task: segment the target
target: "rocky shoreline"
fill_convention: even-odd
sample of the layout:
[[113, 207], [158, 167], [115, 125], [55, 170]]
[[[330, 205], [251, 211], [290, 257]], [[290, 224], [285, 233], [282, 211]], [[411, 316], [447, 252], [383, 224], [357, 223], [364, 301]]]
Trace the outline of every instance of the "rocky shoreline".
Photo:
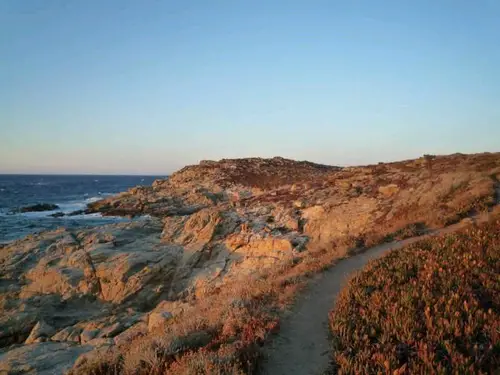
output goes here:
[[224, 159], [218, 162], [208, 161], [181, 169], [166, 180], [157, 180], [149, 187], [138, 187], [90, 204], [85, 213], [131, 217], [150, 215], [148, 220], [107, 225], [83, 230], [60, 229], [29, 236], [5, 245], [0, 250], [0, 372], [62, 373], [105, 348], [126, 346], [136, 338], [147, 336], [173, 318], [181, 316], [195, 307], [201, 291], [223, 287], [230, 282], [247, 279], [266, 269], [275, 269], [283, 263], [307, 258], [310, 253], [342, 244], [352, 249], [381, 242], [388, 236], [410, 236], [412, 228], [437, 228], [459, 221], [473, 211], [488, 210], [495, 202], [500, 174], [500, 153], [470, 155], [457, 154], [360, 167], [344, 168], [278, 158]]
[[18, 208], [11, 211], [10, 210], [10, 214], [23, 213], [34, 212], [38, 212], [51, 211], [59, 209], [59, 206], [55, 204], [47, 203], [38, 203], [36, 204]]

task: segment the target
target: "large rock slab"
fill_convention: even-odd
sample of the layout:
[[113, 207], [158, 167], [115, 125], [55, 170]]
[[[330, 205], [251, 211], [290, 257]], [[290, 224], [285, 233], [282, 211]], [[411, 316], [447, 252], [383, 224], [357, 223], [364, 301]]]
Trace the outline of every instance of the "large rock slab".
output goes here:
[[91, 350], [92, 346], [79, 346], [62, 343], [45, 342], [30, 345], [26, 345], [9, 351], [0, 355], [0, 373], [10, 374], [47, 375], [62, 374], [71, 368], [75, 360], [82, 354]]
[[51, 326], [42, 320], [41, 320], [34, 326], [28, 338], [26, 339], [25, 344], [29, 344], [37, 342], [46, 341], [55, 333], [55, 329]]

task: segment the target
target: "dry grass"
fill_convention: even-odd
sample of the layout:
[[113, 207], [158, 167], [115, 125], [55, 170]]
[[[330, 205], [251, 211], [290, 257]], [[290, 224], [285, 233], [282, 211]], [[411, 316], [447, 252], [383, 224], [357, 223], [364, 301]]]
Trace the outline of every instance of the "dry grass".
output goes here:
[[[279, 321], [282, 311], [292, 302], [294, 297], [310, 276], [314, 275], [331, 266], [334, 261], [348, 255], [353, 246], [352, 242], [347, 240], [328, 249], [323, 249], [290, 259], [271, 270], [263, 271], [251, 278], [229, 282], [219, 287], [208, 285], [197, 292], [195, 299], [190, 301], [192, 308], [171, 320], [161, 331], [138, 338], [129, 344], [106, 353], [102, 356], [81, 364], [73, 369], [73, 374], [113, 375], [118, 374], [133, 375], [154, 374], [254, 374], [262, 354], [262, 347], [271, 334], [279, 329]], [[410, 225], [408, 227], [390, 235], [379, 235], [381, 239], [396, 238], [405, 238], [411, 235], [420, 233], [420, 226]], [[403, 275], [394, 267], [386, 270], [386, 288], [392, 290]], [[459, 274], [453, 269], [449, 269], [446, 274]], [[429, 251], [424, 248], [418, 253], [424, 255]], [[462, 240], [456, 240], [466, 246], [470, 245]], [[498, 247], [498, 232], [495, 240]], [[380, 296], [382, 303], [385, 297]]]
[[[328, 247], [309, 249], [288, 259], [272, 268], [238, 280], [225, 280], [222, 286], [208, 284], [185, 298], [191, 307], [167, 323], [163, 329], [137, 338], [122, 347], [115, 348], [99, 357], [80, 362], [73, 370], [73, 374], [113, 375], [117, 373], [128, 375], [157, 374], [250, 374], [255, 372], [264, 344], [271, 333], [279, 329], [280, 315], [309, 277], [327, 268], [336, 260], [378, 243], [420, 235], [428, 229], [455, 222], [474, 211], [485, 210], [495, 202], [493, 193], [500, 174], [497, 155], [459, 156], [432, 159], [432, 163], [423, 168], [420, 160], [332, 172], [317, 186], [312, 182], [298, 195], [297, 191], [258, 196], [244, 201], [244, 205], [260, 204], [264, 201], [283, 202], [290, 205], [299, 196], [309, 201], [308, 206], [314, 205], [315, 200], [339, 196], [362, 195], [378, 200], [377, 211], [383, 214], [352, 234], [331, 242], [328, 236]], [[450, 258], [442, 259], [431, 250], [439, 243], [415, 252], [421, 255], [423, 263], [429, 254], [434, 254], [438, 262], [447, 262], [446, 271], [455, 281], [459, 263], [452, 258], [450, 251], [460, 251], [460, 246], [451, 245], [443, 251]], [[402, 282], [404, 274], [395, 266], [381, 275], [387, 278], [383, 288], [393, 292], [395, 299], [403, 297], [392, 286]], [[379, 187], [396, 183], [402, 191], [393, 196], [380, 198]], [[424, 290], [430, 295], [423, 295], [429, 303], [446, 298], [434, 290]], [[238, 177], [249, 183], [260, 183], [244, 169]], [[356, 319], [356, 330], [371, 330], [372, 326], [361, 326], [364, 321]], [[372, 331], [367, 331], [367, 338], [361, 337], [359, 345], [371, 340]], [[358, 366], [346, 351], [345, 359], [354, 366]], [[413, 293], [423, 293], [419, 286], [411, 284]], [[376, 367], [385, 373], [385, 358], [380, 368], [380, 357]], [[358, 309], [359, 305], [353, 305], [351, 312], [363, 316]], [[397, 369], [398, 362], [389, 359], [389, 367]], [[474, 241], [469, 243], [463, 238], [457, 242], [476, 246]], [[349, 325], [341, 329], [352, 335]], [[458, 320], [449, 316], [447, 325]], [[431, 353], [433, 344], [428, 349], [416, 348]], [[346, 192], [340, 182], [346, 180]], [[412, 335], [412, 325], [405, 328]], [[294, 189], [303, 189], [299, 183]], [[475, 235], [475, 241], [484, 241]], [[385, 300], [380, 296], [380, 305]], [[395, 309], [392, 304], [386, 309]], [[446, 324], [436, 320], [435, 324]], [[398, 328], [399, 321], [393, 321]]]
[[334, 340], [334, 373], [344, 374], [359, 373], [383, 373], [406, 374], [420, 373], [465, 374], [494, 373], [500, 366], [500, 219], [478, 227], [472, 227], [459, 233], [424, 241], [394, 252], [370, 265], [350, 282], [349, 287], [342, 292], [329, 318]]
[[324, 250], [311, 253], [306, 257], [290, 259], [274, 269], [264, 271], [252, 278], [243, 280], [235, 280], [220, 287], [208, 287], [199, 291], [191, 309], [171, 320], [160, 332], [145, 335], [118, 349], [114, 348], [100, 356], [91, 358], [87, 361], [81, 361], [73, 369], [71, 374], [114, 375], [118, 373], [128, 375], [153, 374], [254, 374], [262, 353], [262, 346], [271, 334], [279, 329], [279, 320], [282, 310], [291, 303], [298, 290], [303, 286], [307, 278], [330, 266], [333, 260], [345, 255], [347, 250], [340, 251], [340, 247], [335, 247], [335, 251]]

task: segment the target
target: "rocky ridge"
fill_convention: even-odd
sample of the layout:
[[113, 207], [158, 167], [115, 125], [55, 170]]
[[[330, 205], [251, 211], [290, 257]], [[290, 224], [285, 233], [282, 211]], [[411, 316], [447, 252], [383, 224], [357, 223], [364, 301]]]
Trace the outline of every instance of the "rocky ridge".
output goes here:
[[[105, 348], [122, 345], [161, 326], [171, 319], [186, 312], [207, 289], [222, 288], [227, 282], [250, 277], [263, 269], [278, 267], [282, 263], [343, 243], [353, 247], [362, 247], [396, 236], [403, 236], [418, 223], [420, 228], [435, 228], [459, 221], [473, 211], [486, 210], [495, 203], [500, 175], [500, 154], [461, 155], [457, 154], [361, 167], [343, 168], [277, 158], [225, 159], [218, 162], [208, 161], [181, 169], [168, 179], [155, 181], [152, 186], [136, 188], [91, 204], [87, 210], [107, 215], [150, 216], [142, 220], [73, 231], [64, 228], [27, 237], [0, 248], [0, 372], [10, 373], [21, 367], [25, 373], [61, 372], [71, 367], [76, 359]], [[65, 352], [57, 360], [48, 353]]]

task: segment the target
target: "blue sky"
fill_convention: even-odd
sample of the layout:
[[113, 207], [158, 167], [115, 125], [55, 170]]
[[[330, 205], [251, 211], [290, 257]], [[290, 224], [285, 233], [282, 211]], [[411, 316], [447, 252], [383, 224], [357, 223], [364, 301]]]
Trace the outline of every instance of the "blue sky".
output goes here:
[[494, 0], [302, 1], [222, 1], [2, 0], [0, 4], [0, 173], [166, 173], [200, 160], [252, 156], [281, 156], [340, 165], [362, 164], [417, 157], [425, 153], [500, 151], [500, 2]]

